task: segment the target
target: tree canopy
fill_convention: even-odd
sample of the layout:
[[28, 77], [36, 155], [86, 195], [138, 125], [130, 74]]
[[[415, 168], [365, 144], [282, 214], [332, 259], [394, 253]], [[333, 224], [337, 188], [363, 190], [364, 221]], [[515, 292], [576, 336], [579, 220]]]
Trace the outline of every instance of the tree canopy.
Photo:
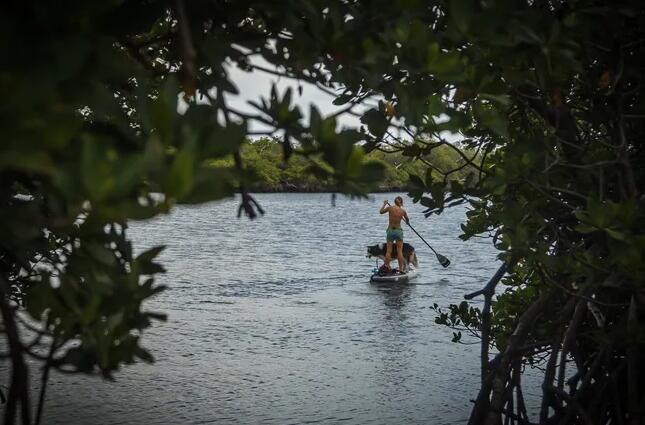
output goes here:
[[[304, 81], [330, 88], [328, 77], [320, 68], [318, 60], [334, 33], [321, 34], [314, 45], [311, 39], [294, 40], [291, 55], [282, 50], [281, 41], [300, 31], [304, 13], [329, 26], [316, 2], [294, 2], [284, 10], [271, 2], [186, 2], [180, 1], [128, 1], [76, 3], [62, 2], [9, 2], [0, 19], [3, 43], [0, 82], [4, 96], [0, 175], [0, 199], [3, 224], [0, 231], [0, 303], [12, 370], [4, 423], [13, 423], [19, 407], [23, 424], [32, 423], [27, 358], [44, 363], [42, 382], [46, 383], [50, 367], [66, 372], [100, 373], [107, 378], [124, 363], [153, 358], [139, 343], [140, 332], [165, 315], [143, 311], [142, 302], [164, 288], [154, 284], [154, 276], [164, 268], [154, 260], [163, 247], [157, 247], [135, 257], [127, 232], [127, 220], [147, 218], [168, 211], [176, 202], [203, 202], [229, 196], [238, 190], [242, 195], [241, 212], [252, 218], [263, 211], [248, 192], [249, 172], [238, 152], [254, 120], [283, 135], [283, 156], [287, 160], [294, 152], [306, 158], [317, 155], [311, 172], [331, 182], [336, 191], [362, 196], [367, 187], [382, 176], [383, 165], [363, 163], [364, 151], [355, 144], [367, 136], [356, 130], [338, 130], [333, 117], [323, 117], [313, 107], [306, 124], [290, 93], [270, 92], [256, 104], [256, 112], [244, 114], [231, 108], [226, 97], [238, 90], [227, 76], [227, 63], [253, 70], [249, 59], [256, 54], [273, 64], [295, 66]], [[213, 166], [213, 160], [233, 157], [234, 169]], [[46, 386], [42, 386], [35, 421], [40, 422]], [[178, 114], [179, 95], [189, 104], [185, 112]]]
[[[152, 357], [139, 344], [139, 332], [163, 315], [142, 311], [142, 302], [160, 289], [153, 277], [164, 269], [154, 261], [161, 247], [134, 257], [126, 233], [128, 221], [166, 212], [177, 202], [203, 202], [241, 192], [240, 212], [252, 218], [263, 211], [248, 192], [254, 177], [240, 152], [253, 124], [263, 124], [262, 134], [281, 139], [283, 160], [300, 155], [313, 177], [330, 182], [334, 190], [359, 197], [384, 174], [384, 165], [364, 159], [373, 150], [393, 150], [424, 165], [411, 179], [411, 195], [432, 214], [459, 203], [470, 207], [462, 238], [490, 235], [504, 265], [483, 289], [467, 297], [484, 296], [483, 308], [455, 305], [439, 312], [438, 321], [481, 337], [481, 387], [469, 422], [473, 424], [526, 423], [638, 423], [644, 411], [643, 329], [645, 236], [639, 224], [643, 221], [643, 72], [645, 12], [639, 1], [465, 0], [353, 0], [245, 1], [152, 0], [103, 2], [10, 2], [0, 20], [3, 35], [0, 85], [5, 95], [0, 162], [0, 198], [3, 223], [0, 237], [0, 305], [13, 369], [4, 422], [12, 424], [19, 406], [24, 423], [32, 423], [25, 356], [44, 362], [44, 383], [50, 368], [110, 376], [121, 364]], [[232, 66], [251, 72], [267, 72], [314, 85], [337, 96], [338, 113], [325, 118], [312, 106], [306, 119], [291, 90], [273, 90], [245, 111], [231, 107], [230, 96], [239, 91], [227, 73]], [[539, 418], [529, 418], [523, 398], [521, 372], [525, 364], [544, 358], [543, 395]], [[448, 170], [425, 160], [436, 149], [449, 149], [462, 160]], [[359, 115], [363, 128], [338, 129], [335, 116], [342, 113]], [[463, 141], [454, 144], [445, 139], [446, 131], [462, 135]], [[184, 114], [176, 112], [179, 95], [188, 103]], [[39, 422], [44, 396], [42, 392], [35, 420]], [[502, 281], [504, 292], [495, 298], [495, 287]], [[233, 168], [220, 164], [229, 157]], [[34, 340], [25, 342], [26, 328]]]
[[[262, 137], [242, 144], [240, 148], [240, 156], [248, 172], [247, 178], [250, 192], [332, 192], [336, 190], [335, 182], [329, 178], [320, 178], [312, 174], [312, 161], [319, 161], [314, 167], [321, 166], [319, 155], [312, 155], [310, 159], [297, 155], [285, 162], [283, 156], [282, 141], [277, 139]], [[365, 155], [365, 161], [383, 165], [383, 177], [370, 183], [369, 188], [374, 191], [407, 191], [411, 186], [411, 176], [424, 175], [429, 164], [439, 171], [433, 171], [433, 175], [439, 177], [442, 171], [448, 171], [459, 167], [464, 164], [462, 157], [446, 146], [433, 150], [430, 154], [417, 159], [404, 156], [402, 151], [388, 147], [374, 150]], [[233, 170], [235, 166], [233, 158], [228, 157], [211, 161], [212, 166]], [[465, 181], [469, 174], [476, 171], [469, 165], [450, 175], [453, 180]]]

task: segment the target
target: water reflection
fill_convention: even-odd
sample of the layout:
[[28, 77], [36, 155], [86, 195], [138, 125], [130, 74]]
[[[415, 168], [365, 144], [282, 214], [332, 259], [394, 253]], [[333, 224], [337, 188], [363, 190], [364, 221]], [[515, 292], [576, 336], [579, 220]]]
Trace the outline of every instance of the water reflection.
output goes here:
[[410, 303], [415, 286], [408, 283], [375, 284], [376, 289], [382, 296], [382, 300], [385, 307], [382, 311], [383, 316], [379, 334], [380, 356], [378, 363], [375, 382], [378, 396], [384, 404], [394, 402], [401, 397], [405, 397], [408, 391], [413, 385], [414, 376], [410, 373], [413, 369], [410, 363], [413, 358], [414, 342], [411, 336], [415, 311], [408, 311], [415, 308]]
[[409, 299], [414, 285], [407, 283], [385, 283], [387, 284], [372, 283], [376, 289], [378, 291], [384, 295], [383, 300], [385, 306], [389, 307], [389, 310], [393, 311], [398, 311], [403, 308]]

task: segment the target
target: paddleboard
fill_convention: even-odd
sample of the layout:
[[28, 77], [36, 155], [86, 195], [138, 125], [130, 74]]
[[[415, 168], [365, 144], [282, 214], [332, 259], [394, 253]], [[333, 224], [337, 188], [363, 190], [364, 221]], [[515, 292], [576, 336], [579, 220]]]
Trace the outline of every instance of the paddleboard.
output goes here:
[[418, 273], [417, 269], [412, 269], [404, 274], [397, 274], [380, 276], [377, 272], [374, 272], [370, 279], [371, 282], [384, 283], [405, 283], [412, 280], [417, 277]]

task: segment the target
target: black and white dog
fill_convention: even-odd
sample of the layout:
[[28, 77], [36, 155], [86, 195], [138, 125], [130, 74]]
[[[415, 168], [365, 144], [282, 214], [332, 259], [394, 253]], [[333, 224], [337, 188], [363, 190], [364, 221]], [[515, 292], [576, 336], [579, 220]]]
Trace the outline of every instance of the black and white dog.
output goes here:
[[[416, 267], [418, 267], [418, 261], [416, 255], [415, 250], [413, 246], [409, 244], [404, 242], [403, 245], [404, 270], [409, 270], [409, 263], [413, 264]], [[376, 245], [367, 246], [367, 258], [376, 257], [382, 260], [384, 260], [386, 253], [386, 243], [374, 244]], [[392, 261], [397, 261], [397, 249], [396, 244], [393, 244], [391, 257]]]

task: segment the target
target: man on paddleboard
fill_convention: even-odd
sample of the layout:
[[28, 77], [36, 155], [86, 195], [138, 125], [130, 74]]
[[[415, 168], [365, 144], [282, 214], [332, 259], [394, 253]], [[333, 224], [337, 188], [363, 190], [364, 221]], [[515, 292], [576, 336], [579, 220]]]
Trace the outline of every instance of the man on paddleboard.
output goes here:
[[386, 233], [387, 244], [386, 255], [384, 261], [386, 267], [389, 268], [391, 259], [392, 249], [392, 243], [396, 241], [397, 253], [397, 258], [399, 266], [399, 272], [404, 273], [403, 241], [403, 231], [401, 227], [401, 220], [403, 219], [409, 224], [409, 219], [406, 211], [402, 208], [403, 202], [402, 197], [398, 196], [395, 199], [395, 205], [393, 206], [389, 204], [388, 200], [385, 200], [380, 210], [380, 214], [384, 214], [387, 212], [389, 215], [389, 224]]

